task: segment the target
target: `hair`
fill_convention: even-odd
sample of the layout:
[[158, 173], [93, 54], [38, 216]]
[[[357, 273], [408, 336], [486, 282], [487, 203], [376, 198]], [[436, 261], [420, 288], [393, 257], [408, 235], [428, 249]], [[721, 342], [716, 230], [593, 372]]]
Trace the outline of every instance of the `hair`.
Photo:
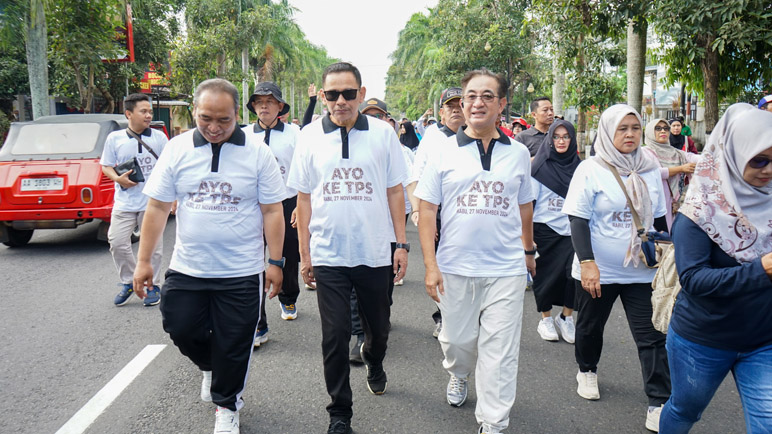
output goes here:
[[495, 73], [483, 67], [483, 68], [472, 70], [467, 72], [464, 76], [461, 81], [461, 87], [465, 90], [469, 82], [474, 78], [480, 76], [484, 76], [493, 78], [497, 81], [498, 87], [498, 97], [502, 98], [506, 97], [506, 93], [508, 86], [507, 80], [500, 74]]
[[214, 79], [209, 79], [202, 82], [197, 86], [193, 96], [193, 102], [194, 108], [198, 105], [201, 96], [204, 92], [209, 91], [224, 93], [229, 94], [232, 98], [234, 102], [234, 108], [237, 113], [239, 109], [239, 101], [238, 90], [232, 83], [227, 80], [219, 78], [212, 78]]
[[538, 109], [540, 101], [547, 101], [551, 103], [551, 99], [550, 98], [546, 96], [542, 96], [533, 100], [530, 105], [531, 112], [535, 112], [537, 108]]
[[763, 104], [760, 108], [763, 110], [767, 110], [768, 106], [772, 103], [770, 102]]
[[348, 62], [338, 62], [330, 65], [326, 67], [323, 73], [322, 80], [322, 84], [326, 83], [326, 78], [329, 74], [349, 72], [355, 76], [358, 88], [362, 86], [362, 81], [360, 72], [357, 67], [352, 64]]
[[125, 110], [133, 112], [138, 102], [143, 101], [150, 102], [150, 99], [148, 95], [140, 93], [134, 93], [127, 96], [124, 101], [124, 106]]

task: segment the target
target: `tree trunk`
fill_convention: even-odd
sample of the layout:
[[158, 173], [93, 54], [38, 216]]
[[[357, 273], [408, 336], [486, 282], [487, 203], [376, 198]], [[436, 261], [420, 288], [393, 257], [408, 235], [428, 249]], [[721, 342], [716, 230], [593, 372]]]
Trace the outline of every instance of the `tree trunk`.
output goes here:
[[241, 53], [242, 61], [242, 72], [243, 76], [242, 83], [242, 102], [241, 106], [242, 114], [242, 124], [249, 124], [249, 111], [245, 107], [249, 97], [248, 82], [247, 78], [249, 73], [248, 68], [248, 48], [244, 48]]
[[[585, 138], [587, 122], [586, 112], [587, 106], [586, 108], [582, 102], [578, 106], [577, 131], [577, 140], [578, 148], [582, 150], [585, 143]], [[577, 77], [582, 78], [585, 73], [586, 65], [584, 53], [584, 46], [583, 46], [585, 39], [583, 34], [578, 35], [578, 45], [579, 49], [576, 62], [576, 73]], [[577, 92], [579, 95], [579, 100], [583, 101], [583, 90], [581, 85], [577, 88]]]
[[705, 123], [706, 133], [712, 132], [718, 120], [718, 91], [719, 81], [718, 58], [718, 53], [711, 48], [715, 38], [712, 34], [706, 37], [705, 54], [700, 63], [703, 75], [705, 99]]
[[26, 52], [32, 104], [33, 119], [51, 114], [48, 94], [49, 86], [47, 56], [47, 30], [45, 12], [43, 0], [30, 0], [30, 10], [25, 22], [26, 32]]
[[88, 70], [88, 84], [86, 90], [86, 94], [81, 96], [84, 109], [84, 113], [93, 113], [93, 95], [95, 86], [94, 83], [94, 67], [89, 65]]
[[102, 113], [106, 113], [110, 114], [114, 113], [115, 109], [115, 101], [113, 97], [106, 87], [97, 85], [96, 87], [100, 92], [107, 102], [106, 108], [102, 110]]
[[226, 63], [226, 57], [224, 53], [221, 53], [216, 56], [216, 60], [218, 65], [217, 68], [217, 73], [216, 73], [218, 78], [224, 78], [227, 72]]
[[643, 85], [646, 61], [646, 38], [648, 23], [644, 20], [636, 27], [632, 20], [628, 23], [627, 36], [627, 103], [640, 113], [642, 108], [642, 99]]
[[559, 51], [554, 57], [552, 62], [554, 81], [552, 91], [552, 102], [555, 115], [564, 115], [564, 104], [565, 82], [565, 73], [559, 64]]

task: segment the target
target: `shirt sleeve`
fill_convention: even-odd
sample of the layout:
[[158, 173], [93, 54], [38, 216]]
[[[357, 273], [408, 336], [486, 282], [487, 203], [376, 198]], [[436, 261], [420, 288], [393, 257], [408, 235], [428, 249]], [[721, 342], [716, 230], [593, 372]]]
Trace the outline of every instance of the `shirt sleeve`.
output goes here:
[[592, 214], [595, 192], [595, 186], [593, 181], [588, 175], [588, 165], [593, 164], [591, 160], [587, 160], [579, 164], [570, 183], [562, 211], [563, 213], [583, 218], [589, 220]]
[[308, 162], [310, 157], [308, 153], [308, 146], [306, 146], [306, 142], [308, 135], [308, 129], [302, 131], [298, 138], [287, 181], [287, 186], [305, 194], [310, 194], [312, 189], [310, 185], [309, 177]]
[[437, 161], [432, 161], [427, 164], [417, 185], [414, 195], [420, 199], [431, 203], [437, 205], [441, 204], [442, 198], [442, 180], [439, 171]]
[[401, 148], [402, 146], [395, 134], [385, 134], [388, 141], [388, 151], [389, 159], [387, 177], [387, 189], [403, 183], [408, 180], [409, 174], [403, 153]]
[[172, 148], [165, 151], [167, 152], [162, 152], [152, 172], [146, 181], [142, 192], [149, 197], [162, 202], [172, 202], [177, 199], [176, 184], [175, 186], [176, 175], [173, 169], [175, 165], [173, 162], [174, 158]]
[[271, 204], [279, 202], [287, 198], [287, 194], [278, 164], [271, 150], [263, 143], [259, 143], [258, 147], [259, 151], [258, 184], [258, 202], [262, 204]]
[[110, 134], [106, 139], [100, 162], [102, 166], [114, 167], [118, 164], [117, 160], [114, 135]]

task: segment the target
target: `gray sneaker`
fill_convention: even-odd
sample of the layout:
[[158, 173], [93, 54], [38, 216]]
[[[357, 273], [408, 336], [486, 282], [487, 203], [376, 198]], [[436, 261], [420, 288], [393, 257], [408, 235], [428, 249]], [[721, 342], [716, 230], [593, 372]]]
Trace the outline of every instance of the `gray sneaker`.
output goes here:
[[468, 380], [457, 377], [451, 373], [451, 377], [447, 386], [446, 397], [447, 395], [447, 401], [451, 406], [458, 407], [462, 406], [466, 401], [468, 393]]

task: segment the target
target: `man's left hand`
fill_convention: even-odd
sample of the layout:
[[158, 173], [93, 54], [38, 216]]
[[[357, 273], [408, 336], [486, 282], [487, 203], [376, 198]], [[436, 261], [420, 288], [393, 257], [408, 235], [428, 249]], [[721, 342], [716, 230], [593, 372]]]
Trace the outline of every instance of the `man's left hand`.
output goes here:
[[275, 265], [269, 265], [265, 272], [265, 291], [270, 299], [274, 298], [281, 290], [282, 283], [283, 277], [281, 268]]
[[400, 280], [404, 278], [406, 271], [408, 263], [408, 251], [402, 248], [395, 249], [393, 260], [394, 266], [393, 271], [395, 275], [394, 281], [395, 283]]

